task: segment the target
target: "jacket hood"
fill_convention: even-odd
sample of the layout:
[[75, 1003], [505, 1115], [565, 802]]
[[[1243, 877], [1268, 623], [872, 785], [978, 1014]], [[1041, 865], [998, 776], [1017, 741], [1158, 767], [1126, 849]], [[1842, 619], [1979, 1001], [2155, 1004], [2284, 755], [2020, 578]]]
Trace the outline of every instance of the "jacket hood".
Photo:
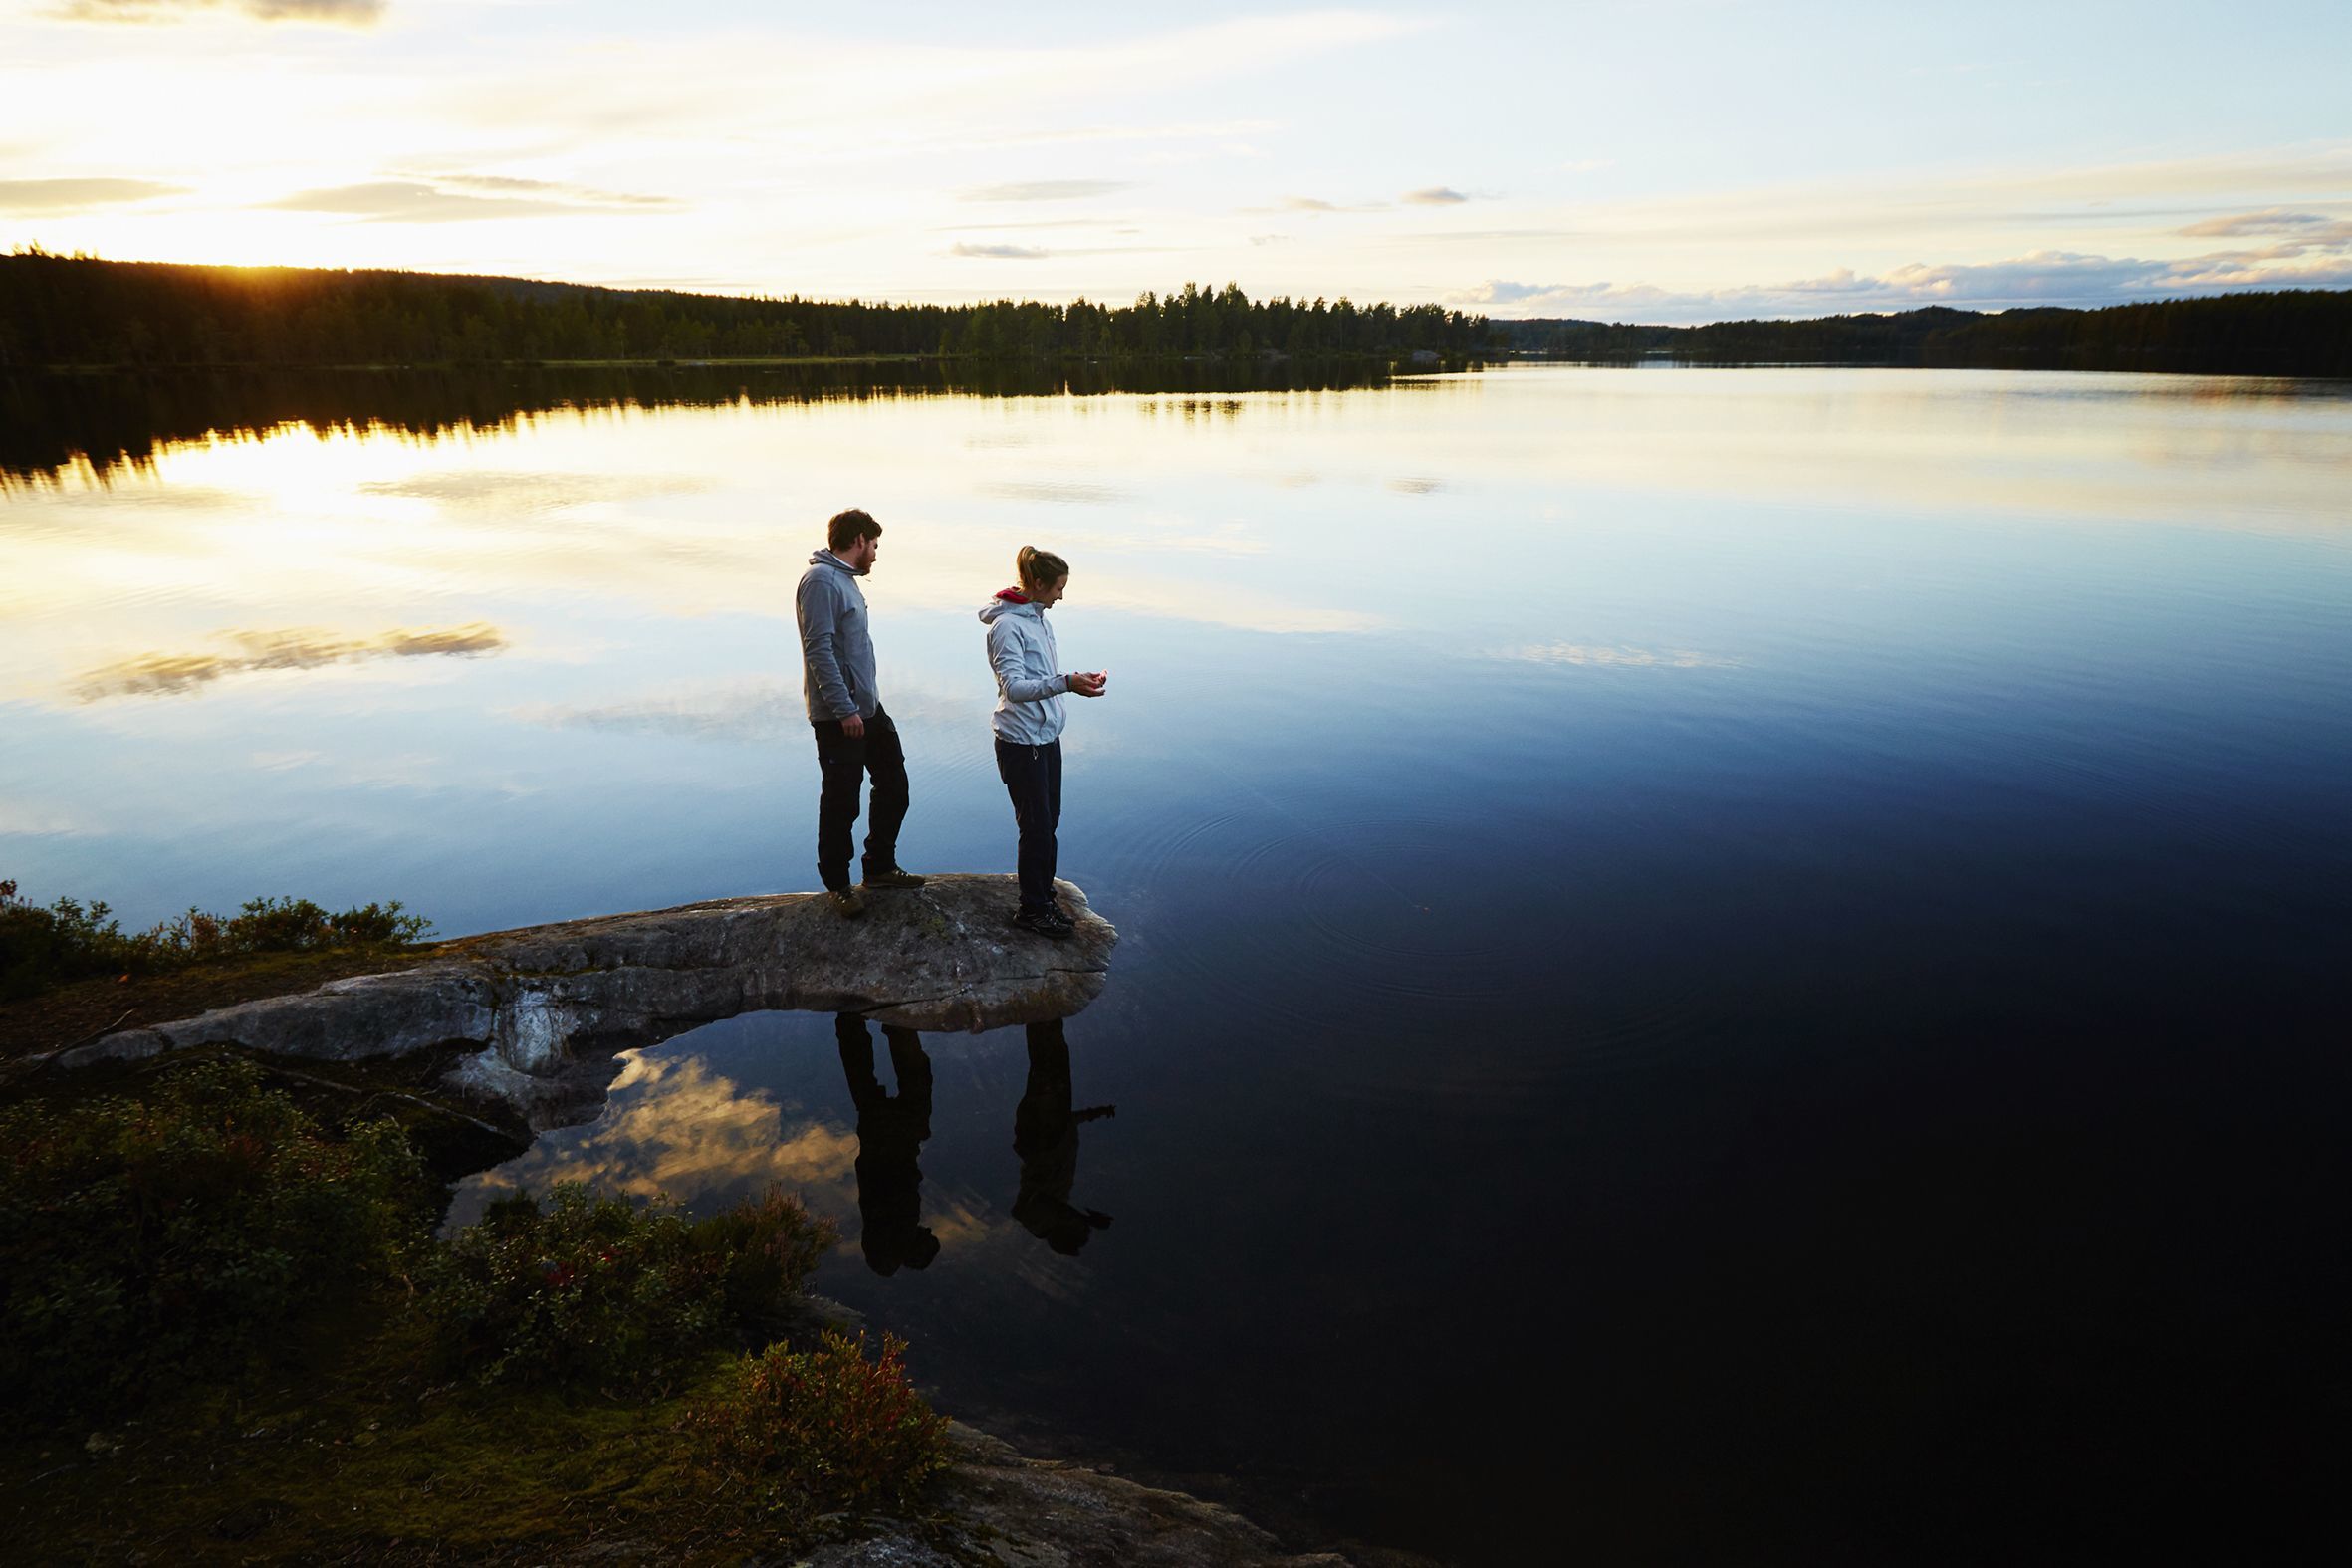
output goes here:
[[1035, 602], [1023, 597], [1008, 597], [1007, 594], [1017, 594], [1018, 590], [1007, 589], [989, 599], [978, 611], [978, 617], [983, 624], [991, 624], [1008, 614], [1042, 619], [1043, 610]]
[[830, 550], [825, 548], [819, 548], [809, 559], [810, 565], [827, 565], [854, 576], [859, 574]]

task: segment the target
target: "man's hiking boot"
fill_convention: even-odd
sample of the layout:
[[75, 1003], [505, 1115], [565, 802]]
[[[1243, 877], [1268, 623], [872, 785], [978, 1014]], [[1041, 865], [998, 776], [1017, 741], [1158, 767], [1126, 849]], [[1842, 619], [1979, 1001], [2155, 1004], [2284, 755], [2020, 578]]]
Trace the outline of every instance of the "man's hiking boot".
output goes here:
[[1018, 911], [1011, 917], [1010, 924], [1019, 929], [1057, 940], [1063, 940], [1073, 935], [1075, 924], [1057, 909], [1047, 912]]
[[862, 916], [865, 911], [865, 902], [862, 894], [858, 888], [852, 886], [827, 891], [826, 897], [833, 910], [843, 918], [853, 919]]
[[864, 873], [863, 884], [866, 888], [899, 889], [911, 889], [923, 887], [926, 881], [924, 877], [907, 871], [894, 864], [879, 870], [869, 869]]

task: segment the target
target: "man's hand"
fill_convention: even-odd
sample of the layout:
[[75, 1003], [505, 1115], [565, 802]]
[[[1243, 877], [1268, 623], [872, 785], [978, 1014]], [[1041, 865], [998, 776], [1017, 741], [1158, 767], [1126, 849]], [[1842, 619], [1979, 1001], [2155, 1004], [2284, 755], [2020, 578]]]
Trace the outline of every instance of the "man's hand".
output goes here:
[[862, 716], [854, 712], [840, 721], [844, 736], [854, 738], [862, 738], [865, 728]]
[[1068, 678], [1069, 690], [1076, 695], [1092, 698], [1103, 695], [1106, 682], [1106, 673], [1073, 672]]

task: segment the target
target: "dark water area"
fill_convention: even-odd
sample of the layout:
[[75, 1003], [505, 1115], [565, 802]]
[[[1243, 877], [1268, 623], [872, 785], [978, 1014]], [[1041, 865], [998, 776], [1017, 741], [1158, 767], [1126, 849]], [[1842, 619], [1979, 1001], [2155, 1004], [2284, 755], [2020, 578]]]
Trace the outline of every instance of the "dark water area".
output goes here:
[[[876, 397], [574, 410], [441, 438], [304, 431], [174, 447], [106, 486], [69, 472], [0, 505], [10, 622], [0, 845], [32, 894], [81, 889], [142, 917], [287, 887], [329, 900], [404, 895], [454, 932], [808, 885], [816, 787], [785, 596], [819, 519], [853, 498], [887, 526], [868, 597], [915, 787], [902, 857], [917, 869], [1010, 869], [1012, 820], [988, 755], [978, 605], [1024, 542], [1070, 556], [1072, 595], [1055, 614], [1065, 656], [1112, 672], [1112, 696], [1071, 713], [1060, 864], [1123, 933], [1104, 996], [1060, 1030], [895, 1038], [806, 1013], [737, 1017], [632, 1055], [602, 1120], [559, 1133], [459, 1193], [458, 1221], [503, 1189], [566, 1179], [712, 1208], [781, 1181], [844, 1230], [818, 1286], [901, 1334], [939, 1402], [1034, 1444], [1231, 1492], [1306, 1540], [1365, 1539], [1466, 1562], [1879, 1563], [2280, 1555], [2308, 1539], [2347, 1462], [2347, 989], [2352, 910], [2352, 398], [2270, 382], [1852, 370], [1611, 371], [1517, 367], [1351, 388]], [[301, 626], [345, 639], [299, 668], [221, 642], [201, 681], [158, 685], [221, 629]], [[464, 656], [375, 653], [384, 628], [479, 626]]]

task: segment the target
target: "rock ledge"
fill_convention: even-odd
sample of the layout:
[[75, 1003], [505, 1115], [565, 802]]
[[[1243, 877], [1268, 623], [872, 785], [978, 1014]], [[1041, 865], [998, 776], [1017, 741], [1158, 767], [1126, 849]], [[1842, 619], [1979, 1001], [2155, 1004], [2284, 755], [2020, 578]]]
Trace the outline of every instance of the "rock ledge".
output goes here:
[[1069, 1016], [1100, 994], [1117, 934], [1071, 882], [1056, 884], [1078, 929], [1059, 943], [1019, 931], [1006, 923], [1018, 895], [1013, 876], [949, 873], [916, 890], [868, 892], [866, 916], [844, 921], [819, 893], [729, 899], [486, 934], [453, 942], [445, 957], [409, 970], [337, 980], [307, 994], [260, 1000], [149, 1027], [120, 1031], [54, 1057], [61, 1068], [134, 1060], [189, 1046], [231, 1044], [282, 1056], [344, 1061], [470, 1045], [443, 1081], [463, 1097], [541, 1130], [593, 1117], [616, 1070], [612, 1054], [747, 1011], [784, 1008], [855, 1013], [921, 1030], [970, 1030]]

